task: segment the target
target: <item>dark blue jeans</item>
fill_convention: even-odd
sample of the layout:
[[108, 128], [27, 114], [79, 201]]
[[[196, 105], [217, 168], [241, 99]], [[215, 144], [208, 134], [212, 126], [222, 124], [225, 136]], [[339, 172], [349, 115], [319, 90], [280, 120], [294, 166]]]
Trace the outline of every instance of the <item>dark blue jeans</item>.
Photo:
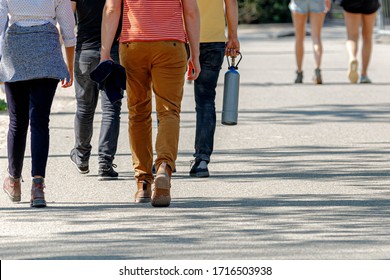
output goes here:
[[35, 79], [37, 80], [21, 81], [19, 82], [5, 83], [6, 96], [10, 120], [7, 143], [8, 155], [8, 171], [10, 175], [16, 178], [21, 178], [22, 172], [28, 127], [30, 122], [31, 138], [31, 154], [32, 162], [31, 177], [40, 176], [45, 177], [49, 146], [49, 117], [52, 103], [59, 80], [53, 79]]
[[194, 156], [196, 161], [200, 161], [203, 160], [210, 163], [210, 157], [213, 151], [214, 143], [214, 137], [216, 125], [216, 111], [215, 107], [216, 89], [220, 70], [223, 63], [225, 47], [225, 42], [218, 42], [214, 43], [200, 43], [200, 57], [201, 73], [194, 83], [196, 108], [196, 127], [195, 150]]
[[[79, 163], [88, 163], [91, 153], [91, 140], [93, 132], [93, 122], [96, 108], [99, 96], [99, 91], [97, 83], [90, 79], [90, 74], [96, 67], [99, 63], [100, 59], [100, 49], [90, 49], [88, 50], [77, 50], [75, 56], [75, 74], [74, 81], [76, 93], [77, 107], [74, 126], [75, 132], [75, 149]], [[117, 150], [117, 144], [120, 127], [120, 115], [122, 102], [119, 100], [112, 105], [104, 91], [100, 91], [101, 95], [101, 99], [102, 117], [98, 147], [98, 161], [101, 166], [106, 165], [111, 166]], [[111, 55], [116, 62], [119, 62], [118, 46], [113, 44]]]

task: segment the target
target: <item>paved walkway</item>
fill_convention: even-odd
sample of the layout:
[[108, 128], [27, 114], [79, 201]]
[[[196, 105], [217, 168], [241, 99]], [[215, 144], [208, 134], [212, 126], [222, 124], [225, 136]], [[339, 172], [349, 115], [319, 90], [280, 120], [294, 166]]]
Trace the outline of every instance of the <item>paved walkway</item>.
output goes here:
[[[192, 158], [195, 126], [194, 104], [192, 86], [185, 84], [177, 173], [173, 177], [172, 204], [167, 210], [132, 203], [135, 188], [127, 134], [127, 114], [123, 113], [118, 153], [115, 159], [121, 179], [116, 182], [98, 182], [96, 148], [99, 123], [102, 114], [97, 113], [95, 123], [96, 132], [93, 139], [93, 156], [90, 163], [91, 173], [86, 176], [79, 175], [69, 160], [69, 152], [74, 142], [73, 125], [75, 102], [72, 90], [60, 91], [55, 100], [51, 122], [51, 148], [47, 176], [47, 210], [29, 208], [30, 161], [29, 150], [25, 162], [22, 203], [15, 205], [9, 202], [4, 194], [0, 196], [0, 259], [312, 259], [390, 259], [390, 166], [389, 162], [390, 134], [390, 45], [375, 44], [369, 75], [375, 83], [371, 85], [350, 85], [346, 79], [347, 61], [345, 46], [345, 30], [340, 27], [327, 27], [324, 31], [323, 85], [312, 85], [313, 59], [309, 37], [307, 41], [304, 68], [306, 82], [302, 85], [293, 85], [295, 66], [293, 37], [285, 36], [292, 27], [287, 25], [286, 29], [242, 27], [240, 34], [244, 59], [240, 66], [241, 79], [239, 124], [233, 127], [218, 125], [215, 140], [215, 150], [210, 167], [211, 178], [197, 179], [188, 176], [189, 162]], [[217, 96], [218, 119], [220, 123], [223, 85], [223, 75], [221, 75]], [[0, 148], [0, 170], [6, 171], [6, 150], [3, 139]], [[5, 133], [6, 127], [2, 122], [0, 135]]]

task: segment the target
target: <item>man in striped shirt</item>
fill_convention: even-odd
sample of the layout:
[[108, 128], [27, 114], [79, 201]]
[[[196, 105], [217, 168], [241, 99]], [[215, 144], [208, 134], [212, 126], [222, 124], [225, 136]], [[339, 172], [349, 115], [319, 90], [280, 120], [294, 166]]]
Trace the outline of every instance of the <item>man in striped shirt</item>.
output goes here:
[[[123, 12], [122, 29], [120, 37], [120, 62], [126, 68], [127, 78], [127, 94], [129, 114], [129, 134], [131, 151], [137, 186], [135, 197], [137, 203], [149, 202], [156, 207], [166, 207], [170, 205], [171, 174], [174, 169], [178, 150], [180, 115], [183, 87], [186, 69], [188, 69], [187, 79], [195, 80], [200, 73], [199, 52], [199, 41], [200, 33], [199, 12], [196, 0], [106, 0], [106, 4], [103, 12], [101, 62], [110, 58], [110, 51], [113, 39], [120, 17], [123, 3]], [[153, 157], [152, 134], [152, 90], [155, 94], [157, 117], [159, 122], [155, 145], [157, 157], [155, 163], [157, 172], [155, 180], [152, 173]], [[189, 60], [186, 46], [189, 42], [190, 52]], [[154, 179], [155, 186], [153, 194], [151, 188]]]

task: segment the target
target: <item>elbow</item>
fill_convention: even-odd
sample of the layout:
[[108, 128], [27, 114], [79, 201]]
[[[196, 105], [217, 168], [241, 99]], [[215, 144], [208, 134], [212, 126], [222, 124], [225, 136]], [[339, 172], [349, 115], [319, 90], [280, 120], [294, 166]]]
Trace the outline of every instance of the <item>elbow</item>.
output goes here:
[[194, 9], [192, 9], [188, 11], [185, 13], [185, 17], [191, 19], [198, 19], [200, 18], [200, 14], [198, 8]]
[[105, 6], [104, 7], [104, 14], [107, 16], [111, 16], [116, 15], [121, 13], [121, 6], [117, 4], [117, 2], [116, 0], [113, 4], [113, 1], [107, 1]]
[[196, 3], [196, 1], [194, 2], [184, 2], [183, 5], [184, 5], [183, 10], [184, 18], [187, 19], [195, 19], [195, 20], [200, 18], [200, 14], [198, 6]]

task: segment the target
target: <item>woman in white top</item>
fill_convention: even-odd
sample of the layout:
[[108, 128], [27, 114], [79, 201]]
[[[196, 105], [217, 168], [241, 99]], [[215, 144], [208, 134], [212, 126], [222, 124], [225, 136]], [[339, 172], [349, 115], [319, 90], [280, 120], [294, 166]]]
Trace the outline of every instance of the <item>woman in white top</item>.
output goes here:
[[[21, 179], [28, 126], [30, 125], [31, 135], [31, 159], [32, 165], [31, 172], [32, 178], [31, 207], [45, 207], [46, 203], [43, 190], [45, 186], [44, 181], [49, 148], [49, 116], [54, 95], [59, 81], [62, 81], [62, 87], [72, 86], [73, 78], [74, 47], [76, 41], [74, 31], [75, 22], [70, 0], [0, 0], [0, 26], [4, 25], [8, 15], [9, 21], [5, 36], [0, 64], [0, 82], [4, 82], [10, 120], [7, 145], [8, 153], [8, 174], [4, 180], [3, 189], [13, 202], [21, 202]], [[58, 31], [56, 27], [57, 22], [59, 24], [66, 52], [66, 64], [63, 58]]]

